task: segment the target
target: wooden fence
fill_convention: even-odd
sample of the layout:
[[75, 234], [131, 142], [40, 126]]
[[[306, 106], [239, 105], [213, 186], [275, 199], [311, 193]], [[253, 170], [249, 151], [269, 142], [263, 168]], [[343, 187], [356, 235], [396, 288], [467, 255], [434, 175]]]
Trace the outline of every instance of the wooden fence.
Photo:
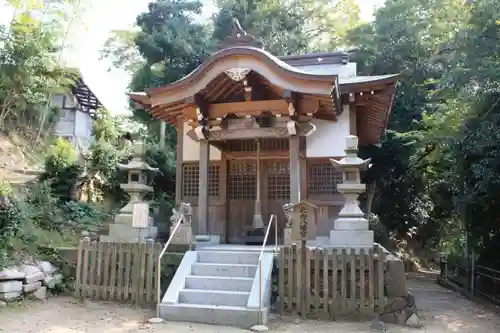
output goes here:
[[[150, 241], [137, 243], [115, 242], [100, 242], [83, 239], [79, 244], [77, 258], [77, 265], [75, 281], [75, 296], [105, 301], [116, 301], [131, 302], [141, 306], [151, 306], [157, 304], [156, 280], [157, 259], [164, 245]], [[162, 264], [162, 290], [167, 286], [180, 261], [182, 254], [178, 254], [179, 259], [174, 261], [166, 259]], [[168, 266], [174, 266], [172, 271]]]
[[[279, 307], [281, 314], [295, 314], [300, 315], [304, 318], [333, 319], [338, 316], [347, 315], [367, 315], [381, 312], [385, 305], [384, 288], [384, 260], [385, 256], [381, 248], [367, 251], [361, 250], [356, 254], [355, 250], [315, 249], [306, 249], [306, 262], [302, 264], [301, 248], [296, 245], [284, 247], [280, 250], [278, 265], [279, 269], [278, 287]], [[301, 275], [306, 277], [305, 284], [301, 280]]]

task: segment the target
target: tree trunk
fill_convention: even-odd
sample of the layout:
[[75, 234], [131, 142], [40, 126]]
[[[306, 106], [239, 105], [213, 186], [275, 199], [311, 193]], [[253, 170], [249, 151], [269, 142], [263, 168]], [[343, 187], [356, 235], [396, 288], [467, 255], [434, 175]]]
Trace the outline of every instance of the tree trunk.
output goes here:
[[376, 187], [376, 181], [372, 181], [371, 183], [367, 184], [366, 197], [366, 215], [368, 219], [371, 213], [372, 205], [372, 203], [374, 198]]

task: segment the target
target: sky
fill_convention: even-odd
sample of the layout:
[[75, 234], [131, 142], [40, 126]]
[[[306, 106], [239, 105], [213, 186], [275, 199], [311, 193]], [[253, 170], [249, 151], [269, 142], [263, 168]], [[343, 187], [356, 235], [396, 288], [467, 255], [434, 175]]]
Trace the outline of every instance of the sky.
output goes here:
[[[128, 115], [128, 103], [125, 93], [131, 76], [121, 69], [112, 69], [109, 61], [100, 59], [99, 51], [112, 30], [126, 29], [134, 24], [137, 15], [147, 10], [147, 6], [150, 0], [82, 0], [85, 5], [85, 16], [81, 19], [86, 25], [76, 23], [67, 36], [72, 46], [70, 51], [65, 53], [65, 57], [68, 63], [79, 68], [86, 83], [103, 104], [107, 108], [114, 114]], [[375, 7], [382, 5], [385, 0], [357, 0], [361, 9], [361, 15], [364, 20], [370, 20]], [[12, 12], [3, 7], [0, 0], [0, 23], [8, 22], [12, 16]], [[210, 17], [215, 8], [210, 0], [202, 0], [204, 7], [203, 16]]]

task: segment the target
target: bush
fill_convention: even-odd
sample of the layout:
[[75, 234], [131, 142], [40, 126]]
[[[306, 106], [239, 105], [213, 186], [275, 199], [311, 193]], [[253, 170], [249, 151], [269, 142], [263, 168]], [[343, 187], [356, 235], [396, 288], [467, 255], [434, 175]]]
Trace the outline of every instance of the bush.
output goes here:
[[50, 148], [48, 155], [45, 162], [45, 172], [40, 177], [40, 181], [49, 183], [53, 195], [54, 195], [63, 201], [71, 200], [78, 178], [82, 174], [83, 169], [77, 162], [77, 153], [70, 142], [59, 137]]
[[0, 196], [0, 268], [4, 267], [20, 258], [21, 254], [25, 248], [24, 246], [19, 247], [19, 244], [27, 244], [28, 246], [32, 246], [36, 244], [36, 240], [30, 235], [24, 232], [25, 226], [29, 218], [28, 212], [25, 208], [23, 202], [19, 201], [12, 194]]

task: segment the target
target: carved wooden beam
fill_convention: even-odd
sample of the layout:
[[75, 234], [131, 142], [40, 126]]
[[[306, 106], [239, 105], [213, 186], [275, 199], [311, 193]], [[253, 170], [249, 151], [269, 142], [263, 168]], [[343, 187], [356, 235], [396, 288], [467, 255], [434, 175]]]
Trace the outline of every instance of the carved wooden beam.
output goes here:
[[309, 117], [311, 117], [320, 110], [320, 101], [317, 99], [303, 98], [298, 101], [297, 105], [299, 105], [297, 107], [301, 115], [305, 115]]
[[297, 101], [297, 95], [293, 92], [289, 90], [284, 90], [283, 93], [283, 99], [287, 102], [288, 108], [288, 114], [293, 120], [297, 120], [298, 118]]
[[196, 115], [198, 126], [194, 128], [194, 132], [198, 140], [206, 139], [208, 134], [209, 129], [208, 116], [208, 104], [202, 95], [197, 94], [188, 99], [188, 103], [195, 105], [196, 109]]
[[280, 114], [288, 114], [288, 103], [284, 100], [265, 100], [261, 101], [252, 101], [228, 103], [210, 104], [208, 106], [208, 114], [210, 119], [214, 119], [224, 117], [228, 114], [237, 114], [240, 116], [258, 116], [265, 111], [272, 113], [273, 115]]
[[[280, 121], [274, 127], [262, 128], [251, 119], [242, 120], [241, 124], [228, 129], [223, 129], [211, 130], [208, 134], [207, 139], [213, 141], [219, 141], [239, 139], [270, 138], [285, 138], [290, 136], [287, 125], [290, 120]], [[295, 135], [304, 136], [310, 135], [317, 128], [310, 122], [304, 122], [295, 124], [296, 131]], [[204, 138], [199, 138], [196, 132], [197, 129], [188, 131], [187, 135], [197, 142]]]

